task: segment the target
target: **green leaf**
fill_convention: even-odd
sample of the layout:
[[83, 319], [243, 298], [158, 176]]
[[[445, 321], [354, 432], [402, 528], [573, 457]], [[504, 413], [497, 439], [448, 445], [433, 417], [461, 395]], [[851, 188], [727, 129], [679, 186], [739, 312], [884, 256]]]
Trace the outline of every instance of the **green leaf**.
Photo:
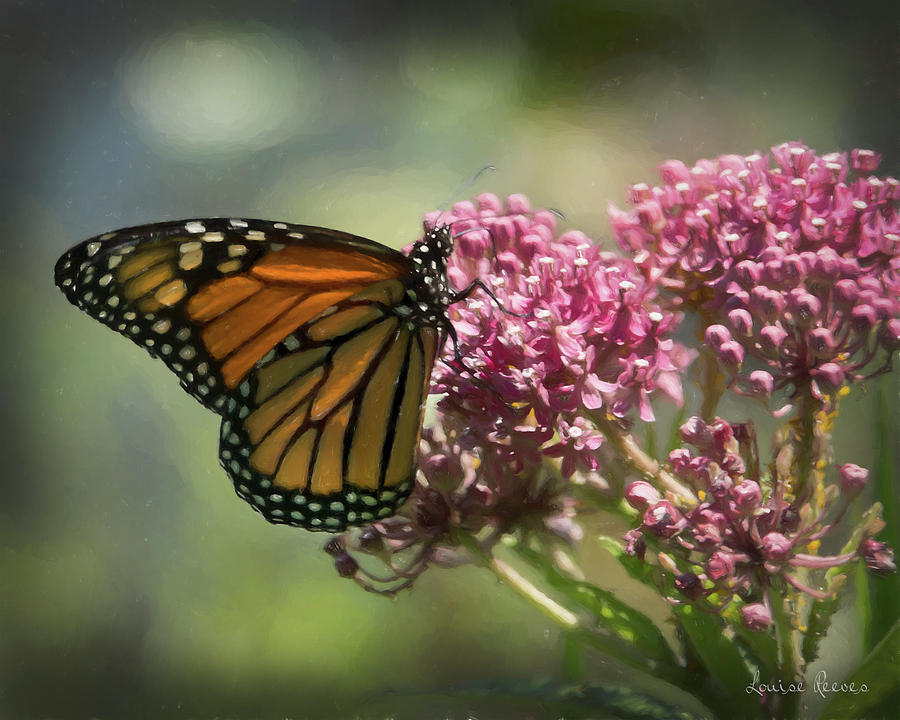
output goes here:
[[653, 567], [640, 558], [630, 556], [626, 554], [620, 542], [612, 538], [605, 536], [601, 536], [598, 538], [602, 547], [612, 554], [619, 563], [626, 571], [630, 577], [658, 591], [659, 589], [654, 576]]
[[[858, 558], [829, 569], [825, 575], [825, 591], [829, 593], [828, 597], [813, 602], [808, 616], [806, 632], [804, 636], [801, 650], [804, 663], [809, 664], [818, 657], [819, 644], [827, 633], [833, 615], [838, 608], [840, 600], [840, 591], [847, 578], [853, 571], [854, 565], [861, 562]], [[867, 529], [877, 522], [882, 510], [880, 503], [876, 503], [866, 511], [839, 554], [846, 554], [857, 548], [863, 536], [867, 533]]]
[[567, 633], [563, 637], [564, 649], [564, 665], [566, 676], [569, 680], [578, 683], [583, 682], [586, 678], [585, 653], [584, 645], [580, 642], [575, 634]]
[[773, 634], [768, 632], [754, 632], [746, 628], [738, 617], [733, 620], [729, 619], [731, 626], [735, 632], [737, 640], [745, 651], [751, 662], [759, 668], [761, 677], [776, 677], [778, 673], [778, 644]]
[[[865, 659], [855, 672], [843, 682], [848, 684], [853, 682], [859, 690], [865, 684], [865, 692], [854, 693], [850, 691], [837, 693], [821, 715], [822, 720], [874, 717], [887, 717], [893, 715], [897, 709], [894, 701], [900, 687], [900, 621], [898, 621]], [[811, 690], [816, 692], [816, 679], [812, 678]]]
[[[899, 410], [891, 395], [896, 395], [898, 389], [895, 373], [882, 378], [876, 387], [875, 406], [875, 446], [876, 452], [871, 481], [875, 492], [875, 497], [883, 504], [883, 516], [886, 526], [878, 538], [896, 549], [900, 549], [900, 492], [897, 469], [900, 465], [897, 439], [900, 435]], [[900, 594], [900, 573], [884, 577], [868, 576], [870, 612], [870, 621], [863, 625], [865, 650], [869, 650], [878, 642], [900, 617], [900, 603], [896, 600]]]
[[713, 714], [693, 698], [684, 694], [663, 693], [659, 696], [646, 690], [609, 682], [594, 682], [575, 686], [553, 683], [511, 684], [438, 693], [409, 694], [399, 693], [387, 695], [371, 700], [358, 710], [354, 717], [367, 720], [382, 720], [388, 717], [398, 720], [420, 720], [424, 718], [441, 718], [445, 720], [470, 720], [474, 718], [490, 718], [494, 720], [520, 720], [527, 717], [536, 720], [595, 720], [599, 718], [615, 718], [619, 720], [712, 720]]
[[572, 579], [544, 561], [534, 550], [519, 545], [515, 551], [534, 567], [542, 571], [547, 582], [555, 589], [588, 611], [598, 626], [613, 635], [630, 655], [635, 653], [645, 661], [652, 661], [658, 665], [657, 669], [670, 677], [679, 671], [677, 661], [668, 644], [657, 627], [648, 617], [617, 598], [611, 593], [583, 581]]
[[814, 600], [807, 621], [807, 629], [804, 635], [802, 645], [802, 655], [804, 663], [808, 665], [818, 658], [819, 645], [827, 633], [832, 617], [839, 605], [839, 599], [836, 595], [822, 600]]
[[726, 633], [726, 625], [720, 616], [705, 613], [690, 605], [675, 605], [673, 611], [690, 645], [693, 655], [699, 659], [712, 682], [712, 686], [704, 688], [702, 696], [708, 705], [725, 717], [755, 717], [759, 715], [759, 704], [744, 690], [752, 680], [752, 674], [737, 645]]

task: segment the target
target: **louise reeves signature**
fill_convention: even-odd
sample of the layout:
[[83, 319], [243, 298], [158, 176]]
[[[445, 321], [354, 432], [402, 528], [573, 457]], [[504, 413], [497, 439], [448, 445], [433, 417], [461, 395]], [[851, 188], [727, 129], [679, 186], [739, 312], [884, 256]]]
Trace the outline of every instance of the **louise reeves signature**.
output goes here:
[[758, 669], [754, 675], [753, 681], [747, 685], [745, 690], [747, 694], [756, 693], [760, 696], [767, 694], [784, 694], [803, 693], [810, 690], [825, 699], [831, 694], [841, 693], [860, 694], [869, 692], [866, 683], [845, 682], [841, 683], [829, 682], [825, 670], [819, 671], [811, 684], [807, 685], [806, 681], [802, 679], [786, 683], [780, 679], [767, 683], [761, 683]]

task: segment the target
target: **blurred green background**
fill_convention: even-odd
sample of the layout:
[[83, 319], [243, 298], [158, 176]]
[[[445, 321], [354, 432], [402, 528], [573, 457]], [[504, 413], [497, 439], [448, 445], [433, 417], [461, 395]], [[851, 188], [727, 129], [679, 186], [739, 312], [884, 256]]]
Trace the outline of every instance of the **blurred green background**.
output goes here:
[[[216, 459], [217, 421], [181, 391], [162, 365], [70, 307], [52, 284], [53, 262], [69, 245], [112, 228], [167, 219], [221, 215], [269, 218], [335, 227], [399, 247], [415, 239], [423, 214], [443, 202], [477, 167], [494, 162], [499, 171], [480, 179], [471, 192], [525, 193], [537, 204], [563, 209], [571, 226], [605, 238], [607, 202], [623, 203], [628, 183], [656, 180], [655, 166], [672, 156], [688, 161], [725, 152], [747, 153], [798, 138], [822, 152], [868, 146], [885, 153], [884, 173], [897, 169], [897, 9], [889, 2], [507, 2], [296, 2], [273, 0], [38, 2], [0, 3], [0, 143], [0, 254], [3, 377], [0, 500], [0, 717], [124, 717], [344, 718], [386, 693], [426, 695], [435, 717], [450, 717], [439, 696], [458, 688], [535, 682], [562, 677], [561, 639], [545, 620], [486, 574], [472, 568], [428, 572], [415, 587], [392, 602], [366, 593], [338, 577], [321, 548], [326, 537], [269, 525], [236, 498]], [[847, 403], [839, 425], [838, 459], [866, 464], [872, 456], [874, 418], [870, 393]], [[860, 651], [852, 630], [833, 639], [831, 658], [839, 664]], [[596, 552], [584, 562], [607, 586], [619, 584]], [[896, 407], [897, 374], [877, 385]], [[545, 717], [538, 704], [517, 717]]]

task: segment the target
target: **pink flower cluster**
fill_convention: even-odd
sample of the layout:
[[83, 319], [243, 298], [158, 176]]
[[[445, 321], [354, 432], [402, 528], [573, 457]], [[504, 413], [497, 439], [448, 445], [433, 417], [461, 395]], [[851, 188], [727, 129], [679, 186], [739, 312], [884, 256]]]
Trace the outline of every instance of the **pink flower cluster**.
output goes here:
[[796, 568], [825, 569], [841, 565], [861, 556], [872, 573], [883, 574], [894, 570], [892, 549], [865, 536], [857, 549], [841, 556], [820, 556], [808, 551], [827, 535], [843, 516], [849, 503], [859, 495], [868, 477], [868, 472], [854, 463], [838, 467], [839, 482], [820, 511], [794, 505], [786, 491], [786, 478], [760, 479], [754, 437], [751, 426], [718, 420], [708, 424], [694, 416], [681, 427], [680, 434], [687, 446], [673, 450], [668, 459], [675, 475], [695, 490], [702, 501], [689, 510], [679, 509], [644, 480], [631, 483], [624, 496], [629, 504], [642, 513], [640, 527], [626, 534], [626, 553], [643, 558], [649, 537], [664, 551], [660, 556], [674, 575], [674, 586], [684, 598], [695, 601], [714, 593], [727, 601], [736, 594], [748, 600], [763, 591], [763, 600], [743, 606], [744, 623], [751, 629], [760, 630], [768, 626], [768, 590], [776, 577], [819, 599], [826, 594], [805, 584], [791, 571]]
[[[454, 529], [482, 538], [488, 546], [512, 528], [542, 532], [572, 544], [582, 532], [574, 520], [574, 505], [556, 471], [544, 467], [543, 458], [558, 458], [561, 472], [607, 490], [596, 473], [603, 438], [593, 420], [600, 415], [626, 423], [637, 417], [653, 420], [650, 397], [658, 391], [679, 403], [683, 400], [679, 375], [692, 356], [670, 337], [681, 318], [655, 304], [656, 287], [639, 273], [631, 261], [603, 251], [577, 230], [556, 235], [557, 216], [547, 211], [532, 211], [523, 195], [510, 196], [504, 204], [494, 195], [482, 195], [473, 202], [457, 203], [451, 212], [429, 214], [425, 225], [451, 224], [456, 248], [449, 262], [448, 277], [459, 290], [480, 279], [491, 291], [480, 290], [450, 308], [450, 318], [458, 338], [456, 349], [449, 340], [432, 375], [432, 392], [443, 394], [437, 405], [438, 423], [424, 432], [420, 452], [420, 480], [401, 514], [339, 538], [327, 546], [340, 572], [372, 590], [384, 584], [390, 593], [408, 585], [431, 564], [452, 565], [467, 557], [453, 545]], [[375, 555], [387, 564], [388, 576], [370, 574], [353, 555]], [[457, 350], [465, 368], [456, 363]]]
[[[631, 210], [609, 209], [614, 233], [621, 246], [631, 253], [646, 277], [666, 285], [676, 303], [696, 310], [704, 323], [705, 341], [726, 369], [737, 376], [740, 392], [763, 397], [790, 384], [795, 390], [808, 385], [821, 398], [848, 382], [883, 371], [900, 342], [900, 185], [895, 178], [874, 176], [881, 157], [867, 150], [821, 155], [799, 143], [786, 143], [773, 148], [770, 155], [726, 156], [700, 161], [691, 168], [675, 160], [661, 165], [662, 186], [634, 185], [630, 191]], [[877, 362], [881, 349], [888, 349], [884, 365]]]
[[[487, 282], [497, 301], [480, 291], [450, 309], [450, 317], [459, 337], [459, 350], [472, 374], [439, 363], [433, 375], [433, 392], [446, 393], [438, 405], [442, 422], [463, 449], [477, 450], [486, 464], [491, 453], [501, 461], [495, 466], [508, 475], [539, 463], [541, 455], [562, 457], [563, 475], [595, 470], [602, 438], [589, 418], [596, 411], [623, 419], [636, 415], [646, 421], [654, 419], [649, 398], [658, 391], [680, 404], [682, 395], [679, 373], [688, 363], [691, 355], [670, 337], [680, 318], [655, 303], [656, 286], [640, 274], [632, 262], [604, 251], [578, 230], [556, 235], [557, 216], [545, 210], [532, 211], [524, 196], [511, 195], [504, 206], [496, 196], [485, 194], [470, 202], [457, 203], [450, 213], [428, 215], [427, 223], [451, 223], [457, 243], [447, 271], [452, 284], [461, 289], [477, 279]], [[445, 358], [452, 356], [452, 347], [446, 347]]]
[[[337, 570], [342, 576], [351, 577], [368, 590], [390, 595], [410, 585], [430, 566], [452, 567], [472, 560], [466, 550], [456, 547], [454, 540], [456, 530], [472, 537], [478, 536], [481, 545], [488, 550], [503, 534], [513, 530], [542, 533], [546, 539], [573, 545], [582, 538], [582, 530], [576, 522], [573, 501], [564, 494], [564, 484], [537, 466], [516, 475], [499, 471], [486, 471], [473, 453], [462, 450], [438, 425], [423, 431], [420, 459], [421, 482], [416, 485], [401, 514], [371, 524], [358, 533], [346, 533], [327, 544], [326, 551], [333, 556]], [[356, 559], [364, 555], [379, 559], [384, 567], [376, 574]]]

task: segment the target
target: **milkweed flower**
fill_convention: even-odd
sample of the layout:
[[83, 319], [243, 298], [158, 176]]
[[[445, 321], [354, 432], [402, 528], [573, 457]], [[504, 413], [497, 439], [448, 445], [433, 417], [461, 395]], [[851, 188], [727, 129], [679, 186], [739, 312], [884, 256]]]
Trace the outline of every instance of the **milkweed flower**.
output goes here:
[[814, 395], [825, 399], [846, 384], [884, 371], [900, 342], [900, 184], [895, 178], [874, 176], [881, 157], [867, 150], [820, 155], [797, 141], [773, 147], [769, 154], [725, 155], [688, 166], [676, 160], [661, 165], [662, 186], [632, 185], [627, 212], [609, 207], [614, 236], [648, 278], [656, 279], [670, 291], [673, 304], [695, 310], [705, 324], [706, 342], [735, 382], [734, 389], [763, 399], [779, 388], [810, 386]]
[[[815, 598], [824, 598], [827, 592], [810, 586], [796, 569], [821, 570], [841, 566], [861, 557], [873, 574], [886, 574], [895, 570], [892, 549], [867, 535], [857, 550], [834, 556], [819, 556], [812, 551], [832, 532], [868, 475], [865, 469], [850, 463], [836, 467], [839, 478], [820, 510], [806, 504], [800, 506], [787, 490], [789, 478], [780, 476], [777, 466], [772, 477], [763, 478], [758, 475], [753, 429], [750, 425], [729, 423], [719, 418], [709, 423], [692, 416], [679, 430], [685, 445], [670, 452], [669, 463], [674, 474], [697, 492], [698, 503], [679, 509], [661, 497], [649, 483], [635, 480], [625, 491], [625, 500], [640, 513], [640, 525], [626, 534], [624, 541], [627, 554], [643, 557], [644, 549], [634, 550], [637, 537], [653, 536], [664, 552], [665, 566], [673, 575], [673, 586], [683, 600], [694, 601], [716, 593], [720, 602], [735, 595], [753, 598], [779, 578], [794, 588]], [[750, 630], [766, 630], [771, 622], [770, 609], [761, 601], [742, 606], [742, 620]], [[876, 525], [859, 530], [864, 534], [881, 527]]]
[[606, 251], [579, 231], [556, 232], [557, 217], [549, 211], [532, 211], [523, 195], [510, 196], [504, 205], [497, 197], [489, 194], [455, 205], [450, 213], [428, 215], [427, 223], [451, 223], [457, 239], [447, 274], [458, 289], [483, 280], [496, 299], [481, 291], [450, 308], [450, 318], [457, 332], [459, 353], [474, 373], [461, 372], [450, 363], [438, 364], [433, 375], [433, 392], [444, 394], [437, 406], [443, 421], [455, 429], [461, 446], [500, 456], [506, 473], [539, 462], [541, 456], [560, 457], [564, 476], [598, 470], [597, 452], [604, 440], [590, 419], [593, 413], [603, 413], [623, 421], [636, 417], [648, 422], [654, 418], [650, 397], [659, 394], [681, 404], [683, 394], [679, 375], [692, 356], [671, 338], [681, 316], [658, 306], [656, 285], [639, 273], [633, 262]]
[[[425, 225], [451, 224], [456, 244], [447, 268], [451, 284], [461, 291], [477, 281], [485, 285], [448, 309], [455, 336], [449, 339], [432, 374], [432, 393], [438, 394], [436, 427], [425, 431], [420, 456], [420, 480], [401, 516], [371, 525], [361, 536], [347, 535], [345, 547], [376, 555], [388, 552], [393, 577], [404, 583], [431, 564], [457, 561], [449, 539], [455, 527], [496, 538], [511, 527], [529, 527], [573, 543], [582, 533], [574, 520], [574, 504], [565, 491], [568, 478], [608, 492], [601, 474], [605, 440], [594, 418], [610, 418], [624, 426], [635, 419], [653, 420], [651, 398], [657, 395], [682, 403], [680, 374], [693, 355], [672, 339], [681, 315], [656, 303], [657, 287], [640, 273], [633, 262], [601, 249], [580, 231], [557, 232], [557, 216], [545, 210], [532, 211], [526, 198], [515, 194], [503, 202], [489, 193], [427, 217]], [[411, 566], [399, 560], [401, 553], [417, 558]], [[338, 553], [344, 573], [354, 567]]]

